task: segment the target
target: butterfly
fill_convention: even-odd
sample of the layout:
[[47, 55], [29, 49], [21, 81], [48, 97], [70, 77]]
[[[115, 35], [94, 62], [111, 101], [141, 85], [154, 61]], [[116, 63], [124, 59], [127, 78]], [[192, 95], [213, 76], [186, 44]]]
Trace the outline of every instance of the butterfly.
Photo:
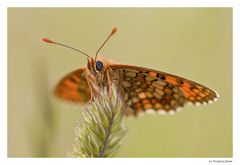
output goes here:
[[111, 88], [112, 84], [115, 84], [123, 101], [125, 109], [124, 112], [125, 115], [137, 115], [143, 112], [151, 113], [152, 112], [156, 112], [160, 114], [173, 114], [188, 103], [191, 103], [197, 105], [211, 103], [217, 100], [218, 94], [212, 90], [200, 84], [182, 77], [164, 72], [142, 67], [114, 63], [106, 59], [99, 55], [99, 52], [104, 45], [117, 30], [117, 28], [113, 28], [110, 34], [98, 50], [95, 57], [92, 57], [77, 49], [71, 47], [51, 40], [47, 38], [43, 38], [43, 41], [48, 43], [60, 45], [77, 51], [87, 56], [88, 60], [87, 65], [68, 74], [59, 82], [55, 89], [55, 95], [59, 98], [74, 102], [83, 103], [87, 103], [100, 93], [104, 87]]

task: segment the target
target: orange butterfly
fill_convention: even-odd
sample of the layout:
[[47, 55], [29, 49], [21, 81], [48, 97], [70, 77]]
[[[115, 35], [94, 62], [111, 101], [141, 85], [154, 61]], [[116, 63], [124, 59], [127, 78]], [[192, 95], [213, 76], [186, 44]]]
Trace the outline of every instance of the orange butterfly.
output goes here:
[[43, 41], [54, 44], [60, 45], [77, 51], [87, 56], [88, 60], [87, 66], [74, 71], [66, 76], [60, 81], [55, 90], [56, 96], [62, 99], [81, 103], [85, 103], [92, 99], [93, 97], [98, 95], [104, 87], [110, 88], [113, 83], [115, 84], [121, 96], [125, 106], [125, 115], [136, 115], [142, 112], [153, 112], [174, 114], [181, 107], [182, 107], [187, 103], [192, 103], [196, 105], [210, 103], [217, 100], [218, 94], [210, 89], [204, 86], [190, 80], [177, 76], [163, 72], [151, 69], [129, 65], [115, 64], [105, 59], [98, 54], [101, 49], [109, 39], [118, 29], [113, 28], [110, 34], [98, 50], [95, 57], [91, 57], [85, 53], [81, 51], [71, 47], [51, 40], [47, 38], [43, 38]]

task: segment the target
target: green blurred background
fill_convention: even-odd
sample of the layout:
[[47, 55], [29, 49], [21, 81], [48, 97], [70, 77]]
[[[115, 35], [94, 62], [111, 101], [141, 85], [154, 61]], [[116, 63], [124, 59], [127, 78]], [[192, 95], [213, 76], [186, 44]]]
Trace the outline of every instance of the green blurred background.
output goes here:
[[67, 44], [93, 55], [114, 26], [118, 27], [119, 31], [104, 48], [101, 53], [105, 57], [121, 63], [151, 68], [167, 72], [188, 78], [203, 84], [217, 91], [221, 97], [216, 103], [200, 107], [188, 106], [178, 114], [173, 116], [147, 115], [136, 118], [126, 118], [124, 122], [129, 130], [122, 143], [122, 147], [117, 154], [118, 157], [232, 157], [232, 8], [227, 8], [8, 8], [8, 157], [64, 157], [71, 149], [76, 121], [81, 119], [82, 107], [57, 100], [53, 97], [52, 92], [58, 81], [66, 74], [85, 65], [87, 61], [83, 55], [61, 47], [42, 43], [41, 38], [46, 36], [57, 41]]

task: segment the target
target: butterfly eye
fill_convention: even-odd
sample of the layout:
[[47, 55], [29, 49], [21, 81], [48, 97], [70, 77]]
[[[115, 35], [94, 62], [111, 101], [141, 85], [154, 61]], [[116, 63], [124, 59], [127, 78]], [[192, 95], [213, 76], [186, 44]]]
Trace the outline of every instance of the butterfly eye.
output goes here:
[[103, 67], [103, 63], [101, 61], [97, 61], [96, 63], [96, 67], [97, 71], [101, 71]]

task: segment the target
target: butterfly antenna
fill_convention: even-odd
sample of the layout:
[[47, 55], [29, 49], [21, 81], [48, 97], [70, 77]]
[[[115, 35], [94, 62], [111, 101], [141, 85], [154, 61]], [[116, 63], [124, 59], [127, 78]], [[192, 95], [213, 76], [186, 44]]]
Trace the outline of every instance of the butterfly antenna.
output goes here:
[[96, 53], [95, 59], [96, 59], [99, 52], [110, 38], [111, 38], [112, 35], [116, 33], [117, 29], [118, 28], [114, 27], [109, 35], [100, 47]]
[[79, 50], [64, 44], [56, 42], [47, 38], [43, 38], [42, 40], [47, 43], [59, 45], [70, 49], [74, 50], [83, 54], [89, 58], [91, 57], [87, 54]]

